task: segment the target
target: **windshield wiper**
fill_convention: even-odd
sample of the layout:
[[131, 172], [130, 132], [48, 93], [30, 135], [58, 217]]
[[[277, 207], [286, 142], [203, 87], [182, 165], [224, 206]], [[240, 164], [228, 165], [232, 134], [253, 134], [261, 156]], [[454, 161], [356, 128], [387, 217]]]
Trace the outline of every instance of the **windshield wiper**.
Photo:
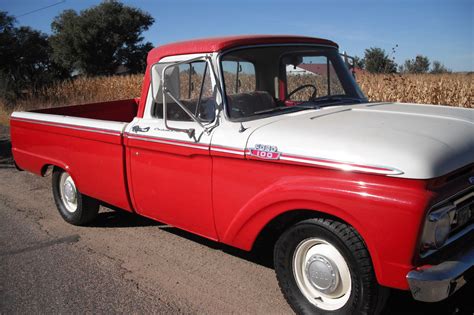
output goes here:
[[[268, 109], [258, 111], [253, 113], [253, 115], [257, 115], [279, 111], [293, 109], [317, 109], [328, 106], [336, 105], [347, 102], [352, 102], [363, 103], [365, 99], [350, 97], [330, 96], [326, 96], [313, 100], [305, 101], [293, 106], [280, 106]], [[329, 103], [321, 104], [321, 103], [329, 101]]]
[[[350, 97], [345, 97], [325, 96], [327, 97], [322, 97], [317, 99], [306, 101], [303, 102], [292, 107], [309, 108], [313, 108], [317, 109], [329, 106], [337, 105], [349, 102], [363, 103], [365, 99]], [[327, 102], [329, 103], [324, 103]]]
[[268, 109], [262, 110], [254, 112], [253, 115], [263, 114], [272, 112], [295, 108], [295, 106], [277, 106], [279, 107], [275, 107]]

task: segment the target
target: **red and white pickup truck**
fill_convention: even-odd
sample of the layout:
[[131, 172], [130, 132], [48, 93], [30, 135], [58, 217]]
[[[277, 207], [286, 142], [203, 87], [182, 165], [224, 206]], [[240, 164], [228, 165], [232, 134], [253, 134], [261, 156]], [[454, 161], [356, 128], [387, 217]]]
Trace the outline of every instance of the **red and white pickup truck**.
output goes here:
[[431, 302], [445, 299], [464, 285], [473, 275], [474, 249], [474, 110], [440, 106], [388, 103], [369, 103], [355, 82], [334, 42], [316, 38], [293, 36], [240, 36], [187, 41], [161, 46], [150, 51], [140, 99], [135, 99], [14, 113], [11, 117], [12, 150], [17, 168], [43, 176], [52, 173], [53, 196], [62, 217], [69, 223], [83, 226], [95, 218], [100, 204], [116, 207], [172, 225], [210, 239], [249, 251], [263, 243], [273, 251], [276, 274], [284, 296], [295, 311], [302, 314], [332, 312], [348, 314], [377, 312], [383, 305], [389, 288], [410, 290], [416, 300]]

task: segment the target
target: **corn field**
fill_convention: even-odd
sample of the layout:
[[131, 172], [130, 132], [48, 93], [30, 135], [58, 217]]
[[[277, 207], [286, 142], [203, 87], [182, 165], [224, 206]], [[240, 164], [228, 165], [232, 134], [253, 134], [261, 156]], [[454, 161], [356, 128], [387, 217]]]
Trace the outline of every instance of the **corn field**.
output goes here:
[[363, 74], [358, 77], [357, 81], [366, 96], [372, 101], [389, 101], [409, 103], [415, 103], [445, 105], [469, 108], [474, 108], [474, 72], [467, 74], [406, 74], [402, 75], [398, 74], [387, 75], [379, 74]]
[[[393, 74], [389, 75], [379, 74], [362, 74], [357, 77], [357, 81], [365, 94], [371, 101], [390, 101], [412, 103], [437, 104], [470, 108], [474, 108], [474, 73], [467, 74], [441, 74], [437, 75], [429, 74]], [[143, 75], [139, 75], [100, 77], [91, 78], [83, 77], [66, 81], [44, 88], [33, 95], [28, 95], [14, 104], [9, 106], [0, 99], [0, 124], [8, 124], [8, 116], [14, 110], [26, 110], [58, 106], [131, 98], [140, 96], [141, 86]]]

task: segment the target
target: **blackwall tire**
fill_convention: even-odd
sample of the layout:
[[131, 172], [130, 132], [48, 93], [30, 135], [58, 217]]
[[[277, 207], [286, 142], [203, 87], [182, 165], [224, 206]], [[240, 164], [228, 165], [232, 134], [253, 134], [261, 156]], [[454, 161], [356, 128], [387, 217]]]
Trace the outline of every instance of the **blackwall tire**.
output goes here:
[[52, 188], [54, 200], [57, 208], [60, 214], [65, 221], [73, 225], [77, 225], [79, 226], [86, 225], [93, 221], [97, 216], [100, 206], [98, 201], [82, 194], [80, 192], [75, 185], [75, 182], [69, 174], [63, 170], [57, 168], [53, 171], [52, 180]]
[[360, 236], [352, 227], [337, 221], [326, 219], [310, 219], [298, 223], [291, 227], [283, 233], [275, 245], [274, 256], [275, 269], [279, 285], [287, 301], [297, 314], [376, 314], [381, 311], [388, 295], [388, 289], [378, 285], [373, 268], [370, 256], [364, 243]]

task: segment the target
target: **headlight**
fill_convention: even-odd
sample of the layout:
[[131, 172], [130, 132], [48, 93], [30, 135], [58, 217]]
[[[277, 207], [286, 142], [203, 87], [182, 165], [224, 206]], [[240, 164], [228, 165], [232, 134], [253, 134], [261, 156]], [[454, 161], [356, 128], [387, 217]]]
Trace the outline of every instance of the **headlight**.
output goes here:
[[451, 220], [450, 211], [453, 210], [452, 205], [448, 207], [444, 207], [438, 210], [431, 212], [427, 217], [425, 224], [422, 241], [422, 250], [432, 249], [436, 249], [442, 247], [446, 242], [448, 238], [451, 231]]
[[[439, 218], [435, 219], [434, 238], [434, 245], [438, 248], [442, 247], [444, 245], [448, 238], [451, 229], [450, 228], [451, 224], [450, 223], [450, 217], [448, 212], [442, 214]], [[429, 219], [432, 220], [432, 218]]]

